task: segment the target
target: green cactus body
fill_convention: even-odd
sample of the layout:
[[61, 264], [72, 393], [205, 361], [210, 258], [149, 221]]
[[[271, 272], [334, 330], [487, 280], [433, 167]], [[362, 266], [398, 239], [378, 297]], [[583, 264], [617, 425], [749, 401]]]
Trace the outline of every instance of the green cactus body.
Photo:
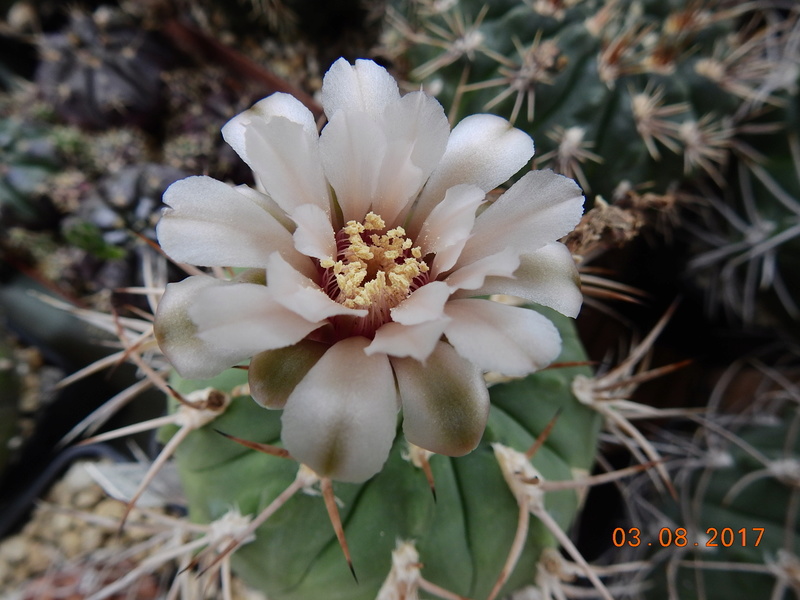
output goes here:
[[[413, 540], [424, 564], [422, 575], [430, 581], [456, 593], [472, 597], [486, 597], [500, 573], [515, 533], [519, 511], [489, 444], [498, 442], [524, 452], [557, 411], [561, 411], [557, 424], [533, 461], [547, 480], [565, 480], [588, 471], [592, 465], [600, 422], [595, 413], [576, 402], [569, 389], [574, 375], [589, 373], [586, 366], [550, 370], [491, 387], [492, 410], [484, 438], [477, 450], [462, 458], [430, 457], [436, 492], [435, 500], [421, 470], [407, 460], [407, 445], [400, 435], [382, 472], [362, 485], [336, 483], [334, 487], [359, 583], [354, 582], [338, 545], [321, 498], [299, 492], [258, 530], [257, 540], [242, 547], [235, 553], [233, 567], [251, 584], [267, 593], [271, 600], [320, 598], [356, 600], [372, 600], [391, 569], [391, 553], [398, 540]], [[247, 450], [214, 430], [253, 441], [275, 444], [280, 440], [280, 412], [263, 410], [247, 396], [235, 397], [228, 411], [209, 426], [195, 432], [178, 448], [177, 457], [193, 520], [207, 522], [218, 518], [234, 506], [244, 513], [260, 511], [292, 483], [298, 470], [296, 462]], [[541, 549], [558, 546], [551, 534], [534, 518], [522, 556], [505, 589], [509, 591], [532, 583]], [[548, 494], [546, 507], [562, 528], [569, 527], [579, 507], [579, 494], [571, 490]], [[548, 310], [546, 315], [559, 326], [564, 343], [561, 361], [583, 361], [586, 357], [569, 320]], [[246, 381], [245, 372], [233, 370], [207, 381], [174, 380], [175, 388], [184, 393], [210, 385], [227, 391]]]

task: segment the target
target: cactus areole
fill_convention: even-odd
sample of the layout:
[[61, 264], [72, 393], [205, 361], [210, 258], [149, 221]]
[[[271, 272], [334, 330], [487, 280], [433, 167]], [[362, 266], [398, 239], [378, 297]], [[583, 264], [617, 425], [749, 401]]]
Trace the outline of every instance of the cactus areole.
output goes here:
[[208, 177], [191, 177], [174, 183], [163, 196], [167, 205], [157, 231], [161, 247], [175, 261], [208, 267], [236, 267], [238, 275], [229, 280], [199, 274], [168, 286], [156, 314], [156, 334], [161, 348], [182, 377], [205, 380], [249, 359], [249, 385], [254, 399], [265, 408], [282, 409], [281, 439], [291, 454], [322, 477], [362, 483], [383, 469], [396, 435], [398, 409], [402, 409], [404, 434], [410, 443], [436, 453], [458, 457], [473, 450], [481, 439], [489, 413], [489, 397], [482, 373], [492, 371], [511, 376], [526, 376], [555, 360], [561, 349], [561, 336], [550, 320], [538, 312], [485, 299], [490, 294], [511, 294], [575, 317], [582, 303], [576, 268], [567, 248], [556, 241], [574, 228], [583, 213], [583, 195], [574, 181], [548, 171], [529, 171], [493, 203], [485, 195], [520, 170], [533, 155], [533, 140], [500, 117], [484, 114], [467, 117], [451, 130], [441, 105], [422, 91], [401, 95], [393, 78], [376, 63], [335, 61], [323, 80], [322, 101], [328, 121], [320, 134], [311, 112], [292, 96], [276, 92], [224, 125], [223, 137], [254, 171], [259, 188], [232, 187]]

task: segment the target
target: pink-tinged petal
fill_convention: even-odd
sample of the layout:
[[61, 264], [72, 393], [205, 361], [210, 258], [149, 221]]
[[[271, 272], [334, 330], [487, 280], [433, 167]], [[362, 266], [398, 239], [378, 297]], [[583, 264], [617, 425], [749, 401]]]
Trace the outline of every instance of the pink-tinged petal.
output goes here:
[[485, 370], [494, 371], [510, 376], [524, 376], [548, 365], [560, 354], [561, 340], [558, 330], [548, 319], [535, 311], [479, 299], [459, 299], [448, 302], [445, 309], [451, 320], [445, 331], [445, 336], [460, 355]]
[[330, 120], [339, 110], [361, 111], [377, 115], [382, 114], [386, 106], [400, 99], [397, 82], [386, 70], [370, 60], [356, 60], [355, 65], [351, 65], [343, 58], [339, 58], [329, 69], [323, 79], [321, 99], [324, 110]]
[[[476, 290], [482, 287], [487, 277], [493, 276], [502, 277], [511, 277], [519, 266], [520, 260], [517, 252], [510, 247], [502, 251], [458, 268], [444, 279], [452, 291], [461, 290]], [[460, 295], [475, 296], [480, 294], [473, 292]]]
[[473, 450], [481, 439], [488, 417], [490, 404], [488, 392], [480, 369], [462, 357], [447, 343], [440, 342], [424, 364], [412, 359], [391, 358], [391, 362], [396, 376], [403, 410], [403, 429], [407, 440], [411, 443], [438, 454], [453, 456], [461, 456]]
[[243, 358], [252, 356], [262, 351], [285, 347], [297, 343], [322, 323], [309, 321], [276, 301], [274, 294], [265, 286], [248, 283], [232, 283], [228, 285], [210, 287], [198, 291], [188, 307], [188, 316], [197, 328], [197, 337], [205, 343], [214, 345], [217, 352], [233, 355]]
[[475, 221], [477, 208], [484, 201], [485, 193], [480, 188], [470, 185], [459, 185], [448, 189], [442, 202], [435, 206], [424, 223], [416, 240], [422, 249], [423, 255], [430, 253], [436, 254], [431, 276], [435, 277], [440, 273], [448, 271], [456, 262], [471, 232]]
[[164, 201], [170, 208], [165, 209], [157, 228], [158, 239], [165, 252], [176, 261], [202, 266], [264, 267], [270, 254], [277, 251], [292, 259], [299, 257], [295, 250], [291, 234], [263, 207], [255, 203], [252, 198], [223, 183], [204, 176], [186, 178], [174, 183], [164, 192]]
[[367, 480], [381, 469], [390, 451], [396, 432], [398, 401], [391, 367], [388, 358], [381, 354], [367, 356], [363, 351], [370, 341], [362, 337], [345, 338], [330, 348], [299, 383], [288, 398], [282, 417], [282, 440], [292, 456], [312, 469], [320, 476], [348, 482], [358, 483]]
[[323, 130], [320, 137], [320, 149], [321, 159], [325, 174], [336, 194], [336, 199], [342, 211], [344, 221], [354, 220], [361, 222], [382, 191], [378, 188], [380, 167], [389, 149], [384, 131], [371, 115], [365, 112], [339, 111], [330, 120]]
[[472, 235], [466, 244], [459, 260], [459, 264], [467, 264], [484, 256], [491, 255], [509, 247], [516, 249], [521, 254], [531, 254], [549, 242], [556, 241], [571, 231], [581, 219], [584, 199], [580, 187], [572, 180], [549, 170], [528, 172], [495, 202], [480, 214], [476, 220]]
[[276, 409], [284, 408], [286, 401], [297, 385], [330, 347], [321, 343], [309, 340], [303, 340], [292, 346], [263, 352], [256, 355], [251, 359], [248, 370], [248, 381], [251, 395], [256, 402], [265, 408]]
[[[576, 317], [580, 310], [583, 299], [580, 289], [580, 280], [577, 268], [570, 252], [562, 243], [552, 242], [532, 254], [520, 256], [520, 266], [514, 273], [513, 278], [505, 277], [487, 277], [482, 287], [468, 293], [472, 296], [478, 296], [494, 294], [505, 294], [519, 297], [531, 302], [552, 308], [569, 317]], [[466, 292], [457, 292], [455, 297], [464, 296]]]
[[229, 282], [206, 276], [192, 276], [178, 283], [169, 284], [158, 306], [155, 323], [155, 334], [161, 349], [181, 376], [192, 379], [207, 379], [263, 350], [293, 344], [318, 326], [301, 319], [270, 299], [265, 287], [261, 285]]
[[231, 146], [248, 166], [254, 168], [253, 161], [246, 148], [246, 133], [253, 123], [264, 123], [275, 117], [281, 117], [301, 125], [306, 135], [312, 135], [316, 136], [317, 132], [315, 120], [312, 113], [298, 100], [289, 94], [283, 93], [275, 93], [258, 102], [249, 109], [240, 113], [228, 121], [222, 128], [223, 139]]
[[434, 349], [441, 337], [450, 318], [444, 317], [439, 319], [414, 325], [404, 325], [394, 322], [385, 323], [377, 331], [373, 340], [365, 351], [369, 355], [381, 353], [396, 357], [410, 357], [419, 361], [425, 361]]
[[335, 259], [337, 254], [335, 234], [328, 214], [316, 205], [307, 204], [299, 207], [292, 212], [291, 216], [297, 226], [293, 236], [296, 249], [302, 254], [319, 259], [331, 258]]
[[445, 153], [421, 193], [413, 214], [409, 231], [416, 233], [434, 206], [444, 198], [446, 190], [458, 184], [472, 184], [487, 192], [506, 181], [524, 166], [534, 153], [533, 142], [529, 135], [513, 127], [507, 120], [494, 115], [480, 114], [466, 117], [451, 132]]
[[390, 310], [392, 320], [405, 325], [413, 325], [441, 318], [444, 306], [451, 293], [449, 286], [445, 282], [434, 281], [417, 289], [398, 305]]
[[267, 268], [267, 278], [268, 288], [276, 301], [295, 314], [310, 322], [319, 322], [336, 315], [366, 316], [368, 311], [348, 308], [332, 299], [320, 289], [318, 285], [287, 263], [277, 252], [269, 260]]
[[164, 354], [182, 377], [193, 379], [208, 379], [247, 358], [249, 354], [233, 349], [225, 349], [198, 337], [198, 328], [189, 315], [189, 311], [201, 291], [214, 287], [231, 285], [227, 282], [207, 276], [192, 276], [180, 282], [168, 284], [157, 308], [154, 329], [159, 346]]
[[313, 204], [330, 214], [330, 201], [327, 183], [323, 174], [319, 149], [319, 137], [316, 130], [308, 131], [303, 125], [282, 117], [273, 117], [266, 121], [254, 121], [248, 126], [245, 136], [245, 146], [254, 172], [258, 180], [269, 195], [285, 212], [290, 213], [297, 207], [304, 204]]

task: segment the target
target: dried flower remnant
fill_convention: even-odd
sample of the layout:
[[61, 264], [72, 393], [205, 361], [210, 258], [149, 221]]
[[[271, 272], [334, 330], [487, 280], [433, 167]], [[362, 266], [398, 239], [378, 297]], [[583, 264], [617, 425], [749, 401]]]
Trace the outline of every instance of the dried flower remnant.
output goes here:
[[581, 218], [583, 199], [576, 183], [549, 171], [528, 172], [492, 204], [485, 195], [525, 165], [534, 153], [532, 139], [500, 117], [482, 114], [465, 118], [451, 132], [441, 104], [421, 91], [400, 96], [396, 83], [382, 67], [362, 59], [353, 66], [340, 58], [325, 76], [321, 98], [329, 121], [320, 135], [312, 115], [296, 98], [277, 92], [225, 124], [222, 135], [254, 171], [262, 192], [244, 186], [232, 187], [207, 177], [193, 177], [174, 183], [163, 196], [168, 207], [158, 227], [159, 242], [175, 261], [209, 267], [236, 267], [242, 269], [230, 281], [199, 274], [168, 286], [156, 313], [156, 335], [162, 350], [182, 376], [203, 380], [252, 357], [248, 370], [251, 394], [264, 407], [282, 410], [282, 440], [291, 454], [322, 477], [359, 483], [380, 471], [396, 434], [398, 408], [402, 408], [406, 440], [429, 451], [455, 456], [470, 452], [481, 438], [490, 407], [483, 371], [522, 377], [552, 362], [562, 347], [555, 326], [538, 312], [475, 298], [497, 293], [512, 294], [575, 317], [582, 303], [575, 264], [567, 248], [555, 241], [570, 231]]

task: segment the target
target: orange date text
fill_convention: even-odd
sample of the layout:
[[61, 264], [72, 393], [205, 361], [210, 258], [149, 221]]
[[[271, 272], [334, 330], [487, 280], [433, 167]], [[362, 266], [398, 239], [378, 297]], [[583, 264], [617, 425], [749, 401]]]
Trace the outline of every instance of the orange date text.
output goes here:
[[735, 529], [730, 527], [720, 528], [711, 527], [706, 530], [706, 537], [703, 541], [693, 542], [689, 539], [687, 530], [681, 527], [675, 528], [660, 528], [656, 540], [650, 541], [643, 540], [641, 530], [635, 527], [626, 529], [618, 527], [613, 530], [612, 537], [613, 546], [620, 547], [625, 546], [636, 547], [641, 545], [667, 547], [671, 546], [680, 547], [730, 547], [734, 546], [743, 547], [749, 546], [758, 547], [764, 533], [765, 529], [756, 527]]

